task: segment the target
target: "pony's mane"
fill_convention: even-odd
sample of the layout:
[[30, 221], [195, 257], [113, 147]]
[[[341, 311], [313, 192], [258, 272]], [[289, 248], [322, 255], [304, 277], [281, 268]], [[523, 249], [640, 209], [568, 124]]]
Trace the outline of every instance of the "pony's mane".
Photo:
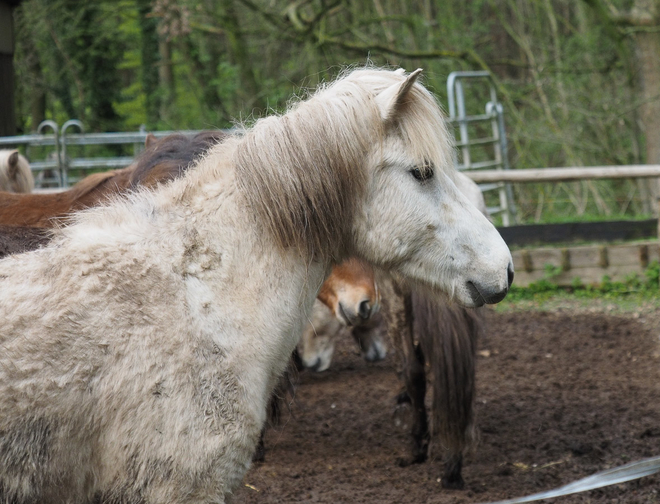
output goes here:
[[[233, 155], [237, 183], [258, 222], [262, 222], [282, 248], [295, 247], [312, 257], [338, 259], [347, 250], [350, 228], [359, 198], [365, 187], [367, 175], [361, 165], [366, 162], [365, 156], [369, 149], [383, 142], [387, 131], [375, 99], [378, 93], [405, 79], [403, 72], [374, 69], [362, 69], [345, 74], [334, 82], [322, 86], [307, 100], [292, 104], [284, 115], [260, 119], [246, 133]], [[411, 154], [420, 160], [432, 159], [438, 167], [449, 167], [452, 162], [450, 136], [437, 103], [431, 94], [420, 85], [415, 85], [396, 120], [396, 131], [412, 149]]]
[[52, 233], [49, 229], [38, 227], [9, 226], [0, 224], [0, 258], [13, 254], [33, 250], [48, 243], [52, 237]]

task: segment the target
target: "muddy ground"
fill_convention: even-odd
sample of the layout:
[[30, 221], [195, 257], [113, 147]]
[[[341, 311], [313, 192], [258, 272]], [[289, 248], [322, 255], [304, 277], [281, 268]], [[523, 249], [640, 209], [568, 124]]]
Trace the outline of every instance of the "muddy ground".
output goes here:
[[[402, 468], [396, 465], [397, 458], [407, 454], [408, 439], [405, 427], [406, 414], [394, 414], [394, 398], [400, 387], [391, 356], [381, 363], [369, 364], [361, 359], [352, 341], [346, 340], [339, 345], [331, 369], [322, 373], [303, 372], [289, 413], [284, 414], [281, 425], [268, 431], [266, 461], [252, 467], [234, 501], [240, 503], [282, 503], [299, 502], [322, 503], [479, 503], [529, 494], [556, 487], [609, 467], [660, 454], [660, 325], [655, 311], [614, 315], [587, 311], [561, 310], [550, 312], [530, 311], [488, 314], [488, 335], [479, 343], [477, 412], [480, 441], [473, 454], [468, 455], [463, 473], [467, 487], [461, 491], [443, 489], [439, 482], [443, 467], [439, 460]], [[656, 475], [643, 479], [552, 501], [559, 503], [660, 503], [660, 477]]]

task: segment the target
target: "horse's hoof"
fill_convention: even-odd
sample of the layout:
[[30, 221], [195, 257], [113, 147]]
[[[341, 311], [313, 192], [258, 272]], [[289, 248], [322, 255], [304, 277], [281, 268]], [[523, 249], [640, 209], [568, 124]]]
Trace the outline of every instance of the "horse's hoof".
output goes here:
[[441, 480], [442, 487], [448, 489], [453, 489], [460, 490], [464, 489], [464, 481], [462, 477], [462, 464], [463, 458], [461, 453], [449, 458], [445, 465], [445, 470]]
[[426, 462], [428, 457], [427, 455], [427, 451], [425, 449], [423, 452], [415, 453], [412, 458], [411, 461], [412, 464], [419, 464], [424, 463]]
[[462, 476], [459, 475], [458, 478], [452, 477], [453, 478], [445, 477], [441, 478], [441, 484], [443, 488], [447, 489], [458, 490], [463, 490], [465, 485]]
[[253, 463], [260, 463], [265, 461], [265, 448], [266, 447], [261, 444], [259, 445], [258, 445], [253, 455], [252, 460]]
[[398, 457], [396, 460], [396, 465], [399, 467], [407, 467], [411, 465], [420, 464], [426, 462], [427, 458], [427, 453], [419, 453], [414, 455], [411, 457]]
[[396, 462], [397, 466], [402, 468], [410, 466], [413, 462], [409, 459], [404, 457], [397, 457]]

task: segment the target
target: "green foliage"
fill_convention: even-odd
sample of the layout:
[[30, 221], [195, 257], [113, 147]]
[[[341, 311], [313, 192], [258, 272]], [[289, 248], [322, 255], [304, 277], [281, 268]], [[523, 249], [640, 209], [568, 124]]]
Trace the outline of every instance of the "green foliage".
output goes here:
[[[424, 68], [424, 82], [446, 103], [446, 78], [454, 70], [491, 70], [504, 108], [513, 168], [584, 165], [635, 164], [643, 161], [642, 137], [636, 116], [640, 100], [634, 86], [630, 39], [613, 37], [611, 31], [584, 2], [496, 0], [312, 0], [301, 2], [282, 0], [24, 0], [15, 11], [17, 29], [15, 66], [19, 128], [28, 132], [43, 118], [52, 118], [61, 123], [70, 118], [79, 118], [92, 130], [132, 130], [145, 122], [149, 128], [194, 129], [229, 127], [236, 121], [263, 114], [266, 109], [283, 110], [291, 94], [335, 77], [345, 66], [373, 64]], [[540, 222], [633, 218], [649, 212], [640, 196], [644, 188], [633, 181], [515, 185], [515, 197], [521, 222]], [[467, 85], [467, 106], [471, 113], [482, 113], [489, 93]], [[486, 128], [475, 126], [471, 133], [482, 137], [490, 135]], [[629, 9], [628, 0], [612, 0], [613, 7]]]

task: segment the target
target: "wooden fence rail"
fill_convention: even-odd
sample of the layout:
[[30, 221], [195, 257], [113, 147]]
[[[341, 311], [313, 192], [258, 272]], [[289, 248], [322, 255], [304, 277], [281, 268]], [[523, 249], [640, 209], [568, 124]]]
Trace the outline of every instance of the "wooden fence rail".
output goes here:
[[[596, 223], [568, 225], [560, 225], [558, 230], [563, 237], [560, 241], [570, 242], [574, 239], [595, 239], [602, 243], [591, 245], [573, 245], [565, 244], [561, 247], [529, 247], [532, 243], [558, 241], [556, 236], [549, 240], [547, 234], [558, 226], [515, 226], [511, 229], [502, 227], [500, 231], [510, 245], [522, 245], [527, 247], [512, 252], [516, 272], [515, 283], [521, 287], [548, 277], [547, 266], [553, 266], [552, 281], [562, 286], [571, 286], [578, 280], [585, 285], [599, 283], [606, 276], [615, 281], [623, 281], [635, 274], [642, 276], [650, 262], [660, 260], [660, 250], [657, 239], [634, 243], [612, 243], [608, 241], [629, 238], [644, 238], [654, 236], [653, 227], [658, 226], [660, 237], [660, 225], [656, 219], [639, 223]], [[534, 183], [599, 179], [638, 178], [660, 178], [660, 165], [631, 165], [627, 166], [603, 166], [502, 170], [486, 170], [464, 171], [476, 183]], [[594, 235], [589, 226], [603, 227], [607, 228], [606, 232], [602, 229]], [[572, 230], [571, 226], [581, 227], [581, 230]], [[635, 230], [634, 236], [626, 235]], [[575, 237], [573, 231], [580, 231]], [[616, 231], [617, 236], [609, 236]]]
[[647, 178], [660, 177], [660, 165], [630, 165], [626, 166], [604, 166], [525, 169], [497, 170], [483, 170], [465, 171], [464, 173], [477, 183], [502, 182], [531, 183], [581, 180], [590, 179], [639, 178]]

